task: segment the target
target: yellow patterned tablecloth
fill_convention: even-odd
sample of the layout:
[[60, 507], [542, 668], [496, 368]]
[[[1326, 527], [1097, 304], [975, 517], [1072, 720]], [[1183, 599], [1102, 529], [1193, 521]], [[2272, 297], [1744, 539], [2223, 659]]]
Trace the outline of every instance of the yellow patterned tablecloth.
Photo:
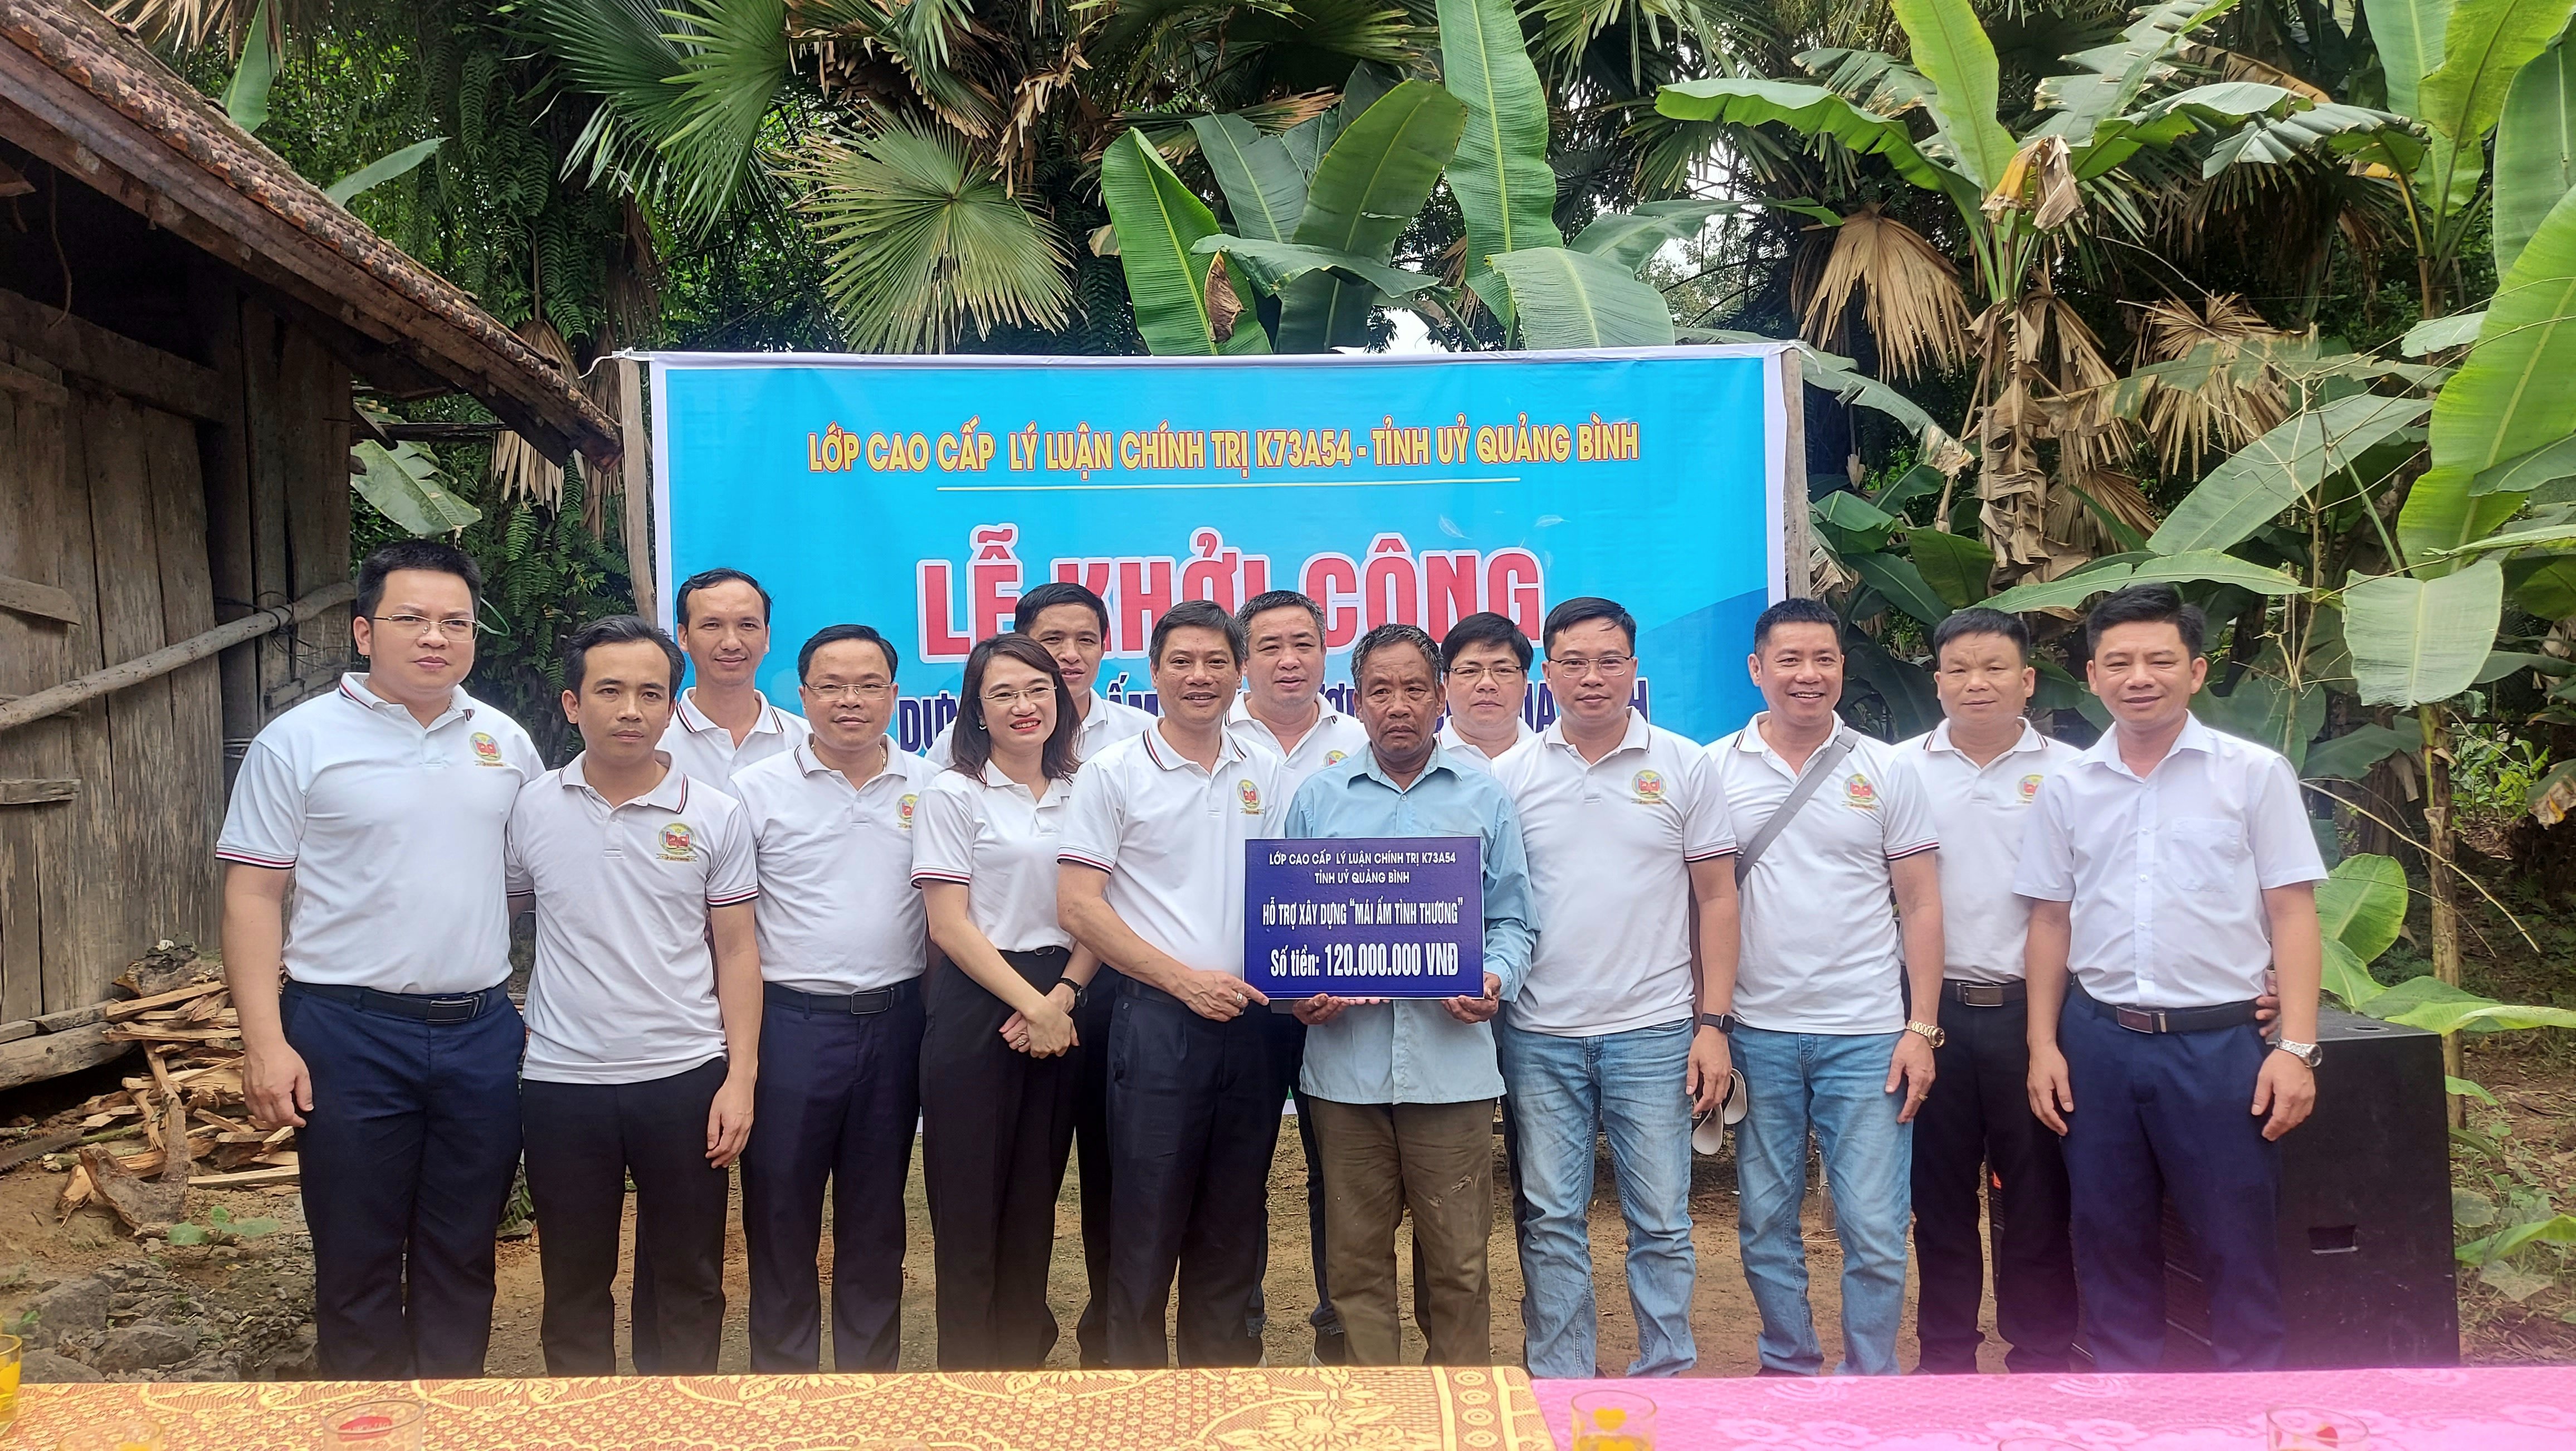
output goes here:
[[167, 1451], [313, 1451], [325, 1410], [389, 1394], [418, 1394], [430, 1405], [423, 1451], [897, 1451], [1013, 1451], [1061, 1448], [1136, 1451], [1207, 1447], [1235, 1451], [1542, 1451], [1553, 1446], [1526, 1376], [1519, 1368], [1275, 1369], [443, 1381], [385, 1384], [326, 1382], [39, 1385], [22, 1389], [15, 1426], [0, 1435], [0, 1451], [48, 1451], [75, 1427], [141, 1414], [165, 1428]]

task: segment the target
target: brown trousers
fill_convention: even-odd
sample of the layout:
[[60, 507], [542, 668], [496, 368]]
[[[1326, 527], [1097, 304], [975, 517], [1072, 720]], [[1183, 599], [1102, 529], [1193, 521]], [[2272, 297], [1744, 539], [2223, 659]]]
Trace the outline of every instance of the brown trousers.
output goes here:
[[1490, 1301], [1486, 1250], [1491, 1229], [1494, 1099], [1447, 1104], [1353, 1105], [1308, 1097], [1318, 1134], [1326, 1192], [1327, 1279], [1347, 1337], [1351, 1365], [1399, 1364], [1400, 1339], [1394, 1239], [1399, 1220], [1408, 1210], [1413, 1216], [1417, 1271], [1428, 1283], [1417, 1287], [1417, 1304], [1426, 1308], [1427, 1363], [1445, 1365], [1491, 1364]]

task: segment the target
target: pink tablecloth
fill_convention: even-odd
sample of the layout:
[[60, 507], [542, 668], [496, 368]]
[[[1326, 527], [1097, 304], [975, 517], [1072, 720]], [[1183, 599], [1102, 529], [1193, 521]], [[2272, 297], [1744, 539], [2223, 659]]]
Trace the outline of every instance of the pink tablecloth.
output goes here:
[[1892, 1378], [1699, 1378], [1645, 1381], [1537, 1380], [1535, 1393], [1560, 1447], [1570, 1443], [1568, 1401], [1586, 1388], [1615, 1388], [1642, 1393], [1657, 1403], [1657, 1445], [1665, 1451], [1701, 1451], [1705, 1448], [1891, 1448], [1895, 1451], [1991, 1451], [2001, 1439], [2052, 1438], [2099, 1451], [2180, 1451], [2184, 1448], [2263, 1448], [2265, 1411], [2282, 1406], [2310, 1406], [2358, 1416], [2372, 1432], [2368, 1451], [2576, 1451], [2576, 1367], [2393, 1370], [2226, 1375], [1951, 1376]]

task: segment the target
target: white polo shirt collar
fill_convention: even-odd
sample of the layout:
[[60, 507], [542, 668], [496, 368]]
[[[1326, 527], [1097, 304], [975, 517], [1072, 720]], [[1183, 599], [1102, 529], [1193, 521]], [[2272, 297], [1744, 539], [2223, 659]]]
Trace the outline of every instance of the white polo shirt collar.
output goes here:
[[472, 719], [477, 704], [459, 687], [452, 687], [449, 701], [445, 709], [425, 726], [421, 726], [407, 706], [384, 698], [373, 692], [365, 676], [358, 672], [347, 672], [342, 675], [339, 687], [341, 692], [364, 709], [398, 717], [423, 731], [435, 731], [457, 719]]
[[2011, 889], [2037, 794], [2049, 777], [2072, 767], [2084, 757], [2076, 748], [2044, 735], [2024, 719], [2018, 740], [1982, 767], [1953, 744], [1950, 722], [1897, 747], [1896, 756], [1919, 771], [1940, 843], [1946, 978], [1995, 985], [2022, 981], [2030, 903]]
[[1313, 774], [1349, 756], [1368, 749], [1365, 729], [1354, 717], [1337, 710], [1320, 692], [1315, 698], [1319, 714], [1314, 724], [1299, 737], [1295, 750], [1282, 749], [1276, 732], [1249, 711], [1249, 695], [1239, 695], [1230, 708], [1225, 722], [1229, 734], [1241, 734], [1250, 744], [1279, 758], [1285, 766], [1280, 788], [1291, 796]]
[[[2218, 753], [2218, 743], [2215, 732], [2195, 715], [2187, 715], [2183, 727], [2165, 754], [2150, 771], [2149, 776], [2159, 773], [2168, 762], [2183, 752], [2190, 751], [2213, 757]], [[2086, 762], [2104, 766], [2133, 781], [2146, 781], [2148, 776], [2141, 776], [2128, 766], [2119, 749], [2119, 730], [2116, 725], [2102, 733], [2098, 740], [2082, 754]]]
[[1537, 734], [1521, 717], [1514, 716], [1515, 732], [1513, 743], [1498, 754], [1489, 756], [1483, 749], [1459, 732], [1454, 717], [1438, 731], [1437, 740], [1441, 747], [1459, 759], [1462, 764], [1481, 769], [1526, 744]]
[[738, 745], [729, 731], [706, 715], [694, 702], [695, 686], [680, 692], [674, 714], [659, 743], [678, 769], [703, 782], [729, 791], [738, 772], [764, 759], [784, 753], [810, 736], [810, 728], [803, 718], [781, 710], [758, 691], [753, 692], [760, 706], [752, 725]]
[[1284, 784], [1285, 768], [1277, 755], [1221, 731], [1214, 769], [1205, 770], [1170, 746], [1158, 726], [1112, 745], [1077, 774], [1059, 845], [1059, 861], [1108, 873], [1104, 898], [1131, 930], [1187, 967], [1242, 973], [1245, 841], [1279, 836], [1291, 794]]
[[588, 782], [586, 773], [587, 755], [586, 750], [558, 772], [562, 789], [581, 791], [597, 803], [613, 810], [639, 806], [651, 807], [674, 813], [684, 812], [687, 808], [691, 782], [685, 773], [671, 765], [666, 754], [660, 757], [666, 768], [660, 781], [650, 790], [625, 802], [611, 805], [605, 796]]
[[764, 980], [801, 992], [834, 996], [886, 988], [921, 976], [927, 961], [925, 914], [911, 880], [919, 796], [941, 769], [888, 743], [883, 768], [855, 788], [844, 775], [819, 759], [809, 738], [787, 752], [743, 768], [734, 781], [758, 852], [763, 889], [756, 915]]
[[[678, 703], [677, 718], [684, 727], [695, 734], [717, 733], [725, 737], [728, 745], [732, 744], [730, 732], [704, 713], [695, 703], [695, 685], [682, 690]], [[765, 694], [755, 689], [753, 693], [759, 704], [759, 709], [743, 744], [747, 745], [750, 736], [763, 734], [782, 735], [786, 732], [782, 712], [766, 698]]]
[[1072, 938], [1060, 926], [1057, 910], [1058, 847], [1073, 784], [1068, 779], [1049, 779], [1037, 795], [988, 764], [979, 777], [952, 768], [941, 771], [922, 791], [915, 815], [914, 886], [941, 881], [969, 887], [969, 918], [998, 951], [1034, 951], [1071, 945]]

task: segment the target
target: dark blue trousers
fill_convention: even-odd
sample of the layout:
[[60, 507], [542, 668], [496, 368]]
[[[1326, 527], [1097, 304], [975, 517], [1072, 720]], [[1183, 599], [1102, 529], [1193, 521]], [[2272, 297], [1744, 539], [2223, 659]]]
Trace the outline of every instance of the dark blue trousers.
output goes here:
[[522, 1019], [501, 988], [489, 989], [468, 1022], [434, 1023], [303, 992], [290, 981], [280, 1002], [284, 1032], [311, 1074], [314, 1104], [299, 1135], [305, 1210], [314, 1244], [318, 1368], [325, 1379], [475, 1378], [483, 1373], [494, 1301], [495, 1233], [520, 1159], [521, 1141], [518, 1070], [524, 1042]]
[[832, 1311], [834, 1367], [841, 1372], [883, 1372], [897, 1369], [906, 1230], [905, 1193], [920, 1107], [919, 1061], [926, 1018], [917, 982], [904, 984], [893, 1007], [874, 1013], [825, 1012], [784, 1005], [774, 993], [764, 1007], [753, 1133], [742, 1160], [743, 1214], [749, 1261], [751, 1368], [757, 1372], [811, 1373], [819, 1369], [821, 1300], [817, 1270], [823, 1201], [828, 1181], [833, 1207]]
[[2281, 1173], [2278, 1146], [2261, 1138], [2262, 1119], [2248, 1111], [2268, 1046], [2250, 1025], [2196, 1032], [2151, 1034], [2126, 1030], [2081, 991], [2071, 991], [2059, 1025], [2075, 1105], [2064, 1146], [2077, 1277], [2084, 1305], [2086, 1336], [2094, 1361], [2104, 1372], [2159, 1370], [2167, 1332], [2161, 1201], [2169, 1195], [2199, 1254], [2198, 1272], [2208, 1294], [2213, 1362], [2218, 1369], [2264, 1370], [2278, 1366], [2285, 1343], [2277, 1222]]
[[1162, 1369], [1168, 1364], [1165, 1316], [1178, 1274], [1178, 1360], [1183, 1367], [1252, 1365], [1260, 1358], [1260, 1343], [1245, 1334], [1262, 1267], [1267, 1231], [1267, 1181], [1282, 1114], [1271, 1032], [1260, 1009], [1221, 1024], [1202, 1017], [1158, 990], [1123, 980], [1110, 1037], [1109, 1105], [1115, 1221], [1108, 1334], [1110, 1360], [1116, 1367]]

